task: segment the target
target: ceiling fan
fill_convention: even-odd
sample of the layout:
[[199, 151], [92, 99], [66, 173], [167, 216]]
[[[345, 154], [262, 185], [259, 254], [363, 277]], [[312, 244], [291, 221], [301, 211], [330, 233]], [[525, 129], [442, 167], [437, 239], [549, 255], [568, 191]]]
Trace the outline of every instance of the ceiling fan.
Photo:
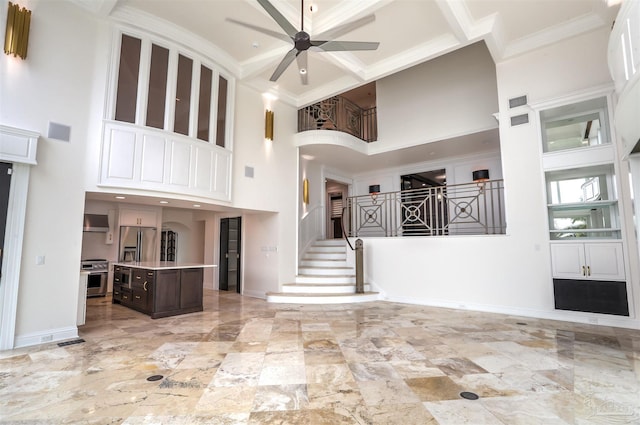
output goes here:
[[317, 35], [318, 39], [312, 40], [310, 35], [304, 31], [304, 0], [301, 0], [301, 27], [299, 31], [267, 0], [256, 0], [283, 30], [286, 34], [273, 31], [229, 18], [227, 20], [236, 24], [247, 27], [287, 42], [293, 42], [294, 47], [285, 55], [271, 76], [270, 81], [275, 82], [293, 61], [296, 60], [303, 85], [308, 85], [307, 60], [307, 53], [309, 49], [326, 52], [341, 51], [375, 50], [379, 47], [379, 42], [338, 41], [334, 39], [343, 35], [375, 20], [375, 15], [369, 15], [354, 21], [333, 28], [323, 33]]

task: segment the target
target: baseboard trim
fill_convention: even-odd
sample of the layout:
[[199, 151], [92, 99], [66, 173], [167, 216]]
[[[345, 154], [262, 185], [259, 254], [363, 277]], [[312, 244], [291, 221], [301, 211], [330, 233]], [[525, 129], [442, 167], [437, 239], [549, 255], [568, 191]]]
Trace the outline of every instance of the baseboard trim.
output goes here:
[[16, 336], [15, 341], [14, 348], [18, 348], [60, 341], [79, 337], [78, 336], [78, 330], [76, 326], [63, 328], [53, 329]]
[[247, 290], [245, 289], [242, 294], [243, 296], [247, 296], [255, 298], [266, 299], [266, 292], [262, 291], [251, 290]]
[[541, 319], [553, 320], [577, 323], [615, 327], [640, 330], [640, 320], [628, 317], [594, 313], [557, 310], [541, 310], [525, 308], [518, 308], [494, 305], [455, 302], [443, 300], [429, 300], [410, 297], [400, 297], [388, 296], [383, 298], [387, 301], [428, 306], [493, 313]]

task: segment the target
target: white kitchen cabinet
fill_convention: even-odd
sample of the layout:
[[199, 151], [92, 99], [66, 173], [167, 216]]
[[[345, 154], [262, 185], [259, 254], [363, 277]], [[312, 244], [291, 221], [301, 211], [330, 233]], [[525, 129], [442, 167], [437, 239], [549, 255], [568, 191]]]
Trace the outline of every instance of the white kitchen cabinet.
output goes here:
[[592, 280], [622, 281], [626, 280], [624, 266], [622, 242], [586, 242], [584, 243], [551, 243], [552, 271], [554, 278]]
[[121, 209], [120, 212], [120, 221], [119, 219], [120, 226], [134, 226], [153, 227], [157, 227], [157, 215], [155, 211], [136, 210], [130, 209]]

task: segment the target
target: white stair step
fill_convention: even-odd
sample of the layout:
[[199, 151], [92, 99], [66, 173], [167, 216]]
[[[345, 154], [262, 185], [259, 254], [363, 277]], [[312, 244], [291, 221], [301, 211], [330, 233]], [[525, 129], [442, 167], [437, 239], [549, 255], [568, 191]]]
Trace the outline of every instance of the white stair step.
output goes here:
[[331, 246], [317, 246], [313, 245], [305, 252], [310, 253], [341, 253], [346, 256], [346, 251], [345, 247]]
[[351, 275], [319, 276], [303, 275], [299, 275], [295, 277], [295, 283], [300, 284], [355, 284], [355, 275]]
[[328, 276], [345, 275], [353, 272], [353, 267], [310, 267], [306, 266], [304, 267], [299, 267], [299, 274], [307, 275], [322, 276]]
[[347, 257], [346, 252], [309, 252], [309, 251], [305, 253], [303, 260], [311, 259], [324, 260], [346, 260]]
[[323, 240], [317, 240], [312, 243], [313, 246], [338, 246], [345, 247], [346, 243], [344, 239], [327, 239]]
[[[328, 293], [355, 294], [356, 290], [355, 284], [284, 284], [282, 287], [282, 293], [295, 293], [299, 294], [318, 293], [324, 294]], [[366, 292], [370, 291], [370, 285], [366, 284], [364, 286], [365, 293]]]
[[333, 268], [337, 267], [346, 268], [347, 266], [346, 260], [330, 259], [326, 260], [314, 259], [310, 259], [304, 258], [300, 260], [300, 267], [320, 267]]
[[281, 292], [277, 293], [266, 293], [267, 302], [278, 303], [311, 304], [339, 304], [348, 303], [369, 302], [378, 300], [380, 294], [376, 292], [366, 292], [362, 294], [338, 294], [334, 293], [320, 294], [316, 293], [308, 294], [284, 293]]

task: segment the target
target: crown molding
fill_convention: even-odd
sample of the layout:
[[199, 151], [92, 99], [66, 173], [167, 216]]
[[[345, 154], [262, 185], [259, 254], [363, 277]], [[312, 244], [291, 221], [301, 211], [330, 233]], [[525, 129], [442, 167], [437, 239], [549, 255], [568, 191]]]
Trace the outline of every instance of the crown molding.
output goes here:
[[136, 9], [129, 6], [118, 7], [111, 15], [110, 18], [118, 23], [125, 24], [145, 33], [150, 33], [161, 38], [181, 45], [186, 49], [194, 51], [207, 57], [236, 78], [241, 74], [241, 68], [238, 62], [231, 56], [223, 50], [205, 39], [194, 34], [188, 30], [172, 23]]
[[518, 39], [506, 45], [503, 57], [504, 60], [530, 51], [535, 50], [562, 40], [593, 31], [606, 25], [606, 24], [598, 14], [589, 14], [574, 19], [566, 23], [563, 23], [536, 33], [529, 36]]

